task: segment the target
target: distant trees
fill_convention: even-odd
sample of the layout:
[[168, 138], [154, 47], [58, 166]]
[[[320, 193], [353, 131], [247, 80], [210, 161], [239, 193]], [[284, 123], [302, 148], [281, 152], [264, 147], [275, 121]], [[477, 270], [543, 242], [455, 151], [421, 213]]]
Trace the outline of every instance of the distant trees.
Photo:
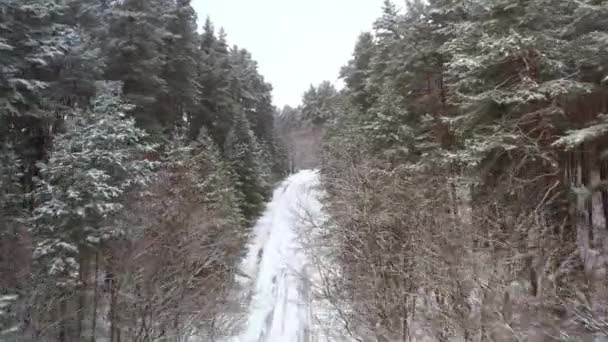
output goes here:
[[303, 95], [302, 104], [296, 108], [285, 106], [278, 114], [277, 125], [279, 137], [287, 147], [288, 162], [291, 170], [316, 168], [320, 165], [321, 145], [325, 129], [336, 117], [341, 107], [341, 97], [334, 85], [327, 80], [316, 86], [312, 85]]
[[262, 79], [249, 52], [227, 46], [225, 33], [216, 34], [209, 19], [202, 34], [197, 33], [196, 15], [188, 0], [120, 1], [69, 0], [7, 1], [0, 4], [0, 202], [0, 339], [43, 341], [145, 340], [193, 335], [221, 327], [218, 318], [232, 288], [235, 269], [251, 224], [260, 213], [272, 182], [286, 172], [274, 126], [271, 87]]
[[304, 120], [315, 126], [320, 126], [327, 122], [335, 116], [333, 112], [336, 108], [336, 102], [338, 97], [338, 93], [334, 86], [329, 81], [324, 81], [316, 87], [311, 85], [308, 91], [304, 92], [301, 112]]
[[408, 1], [406, 13], [399, 13], [388, 0], [371, 33], [361, 34], [351, 60], [341, 71], [347, 87], [340, 96], [341, 105], [325, 128], [322, 170], [331, 220], [327, 237], [336, 248], [329, 274], [339, 267], [340, 278], [328, 286], [335, 303], [339, 303], [346, 322], [356, 335], [406, 341], [430, 337], [443, 341], [454, 338], [472, 341], [555, 338], [580, 339], [606, 335], [605, 314], [599, 307], [606, 297], [595, 267], [603, 267], [596, 257], [606, 254], [601, 239], [606, 220], [603, 192], [605, 133], [603, 127], [606, 93], [602, 62], [592, 51], [604, 51], [600, 38], [607, 30], [603, 22], [589, 19], [608, 10], [605, 3], [537, 0], [513, 2], [469, 1]]

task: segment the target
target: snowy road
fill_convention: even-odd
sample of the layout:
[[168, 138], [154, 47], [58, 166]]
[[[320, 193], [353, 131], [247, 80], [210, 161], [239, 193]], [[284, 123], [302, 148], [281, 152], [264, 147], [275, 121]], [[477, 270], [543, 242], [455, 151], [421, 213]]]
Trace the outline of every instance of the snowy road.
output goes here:
[[241, 342], [307, 342], [318, 340], [311, 335], [312, 328], [311, 293], [308, 282], [309, 274], [306, 258], [296, 236], [307, 222], [307, 217], [318, 217], [320, 213], [320, 206], [317, 193], [314, 189], [318, 182], [318, 174], [313, 171], [303, 171], [290, 177], [275, 190], [274, 195], [265, 212], [254, 228], [254, 234], [242, 267], [245, 274], [252, 279], [253, 295], [249, 304], [247, 319], [243, 331], [236, 341]]

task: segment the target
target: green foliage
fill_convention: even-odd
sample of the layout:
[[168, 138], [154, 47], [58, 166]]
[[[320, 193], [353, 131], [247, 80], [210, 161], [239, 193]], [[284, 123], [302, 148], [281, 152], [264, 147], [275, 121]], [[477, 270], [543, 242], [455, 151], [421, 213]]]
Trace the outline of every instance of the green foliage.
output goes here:
[[[206, 226], [211, 230], [204, 235], [209, 241], [207, 246], [216, 246], [213, 251], [209, 250], [210, 258], [216, 258], [215, 262], [222, 262], [228, 270], [237, 264], [241, 255], [240, 247], [245, 243], [245, 218], [240, 208], [233, 205], [239, 203], [242, 199], [231, 168], [229, 162], [225, 161], [219, 149], [207, 132], [203, 129], [196, 140], [192, 141], [179, 135], [173, 139], [173, 144], [169, 151], [165, 167], [173, 172], [187, 172], [192, 188], [192, 194], [196, 199], [196, 205], [206, 213]], [[221, 248], [227, 244], [231, 248]]]
[[[42, 93], [49, 85], [46, 79], [42, 77], [40, 71], [45, 70], [53, 60], [65, 54], [69, 40], [64, 35], [68, 28], [54, 20], [66, 8], [53, 0], [41, 1], [14, 1], [3, 1], [0, 5], [0, 15], [3, 23], [0, 27], [0, 63], [4, 66], [0, 73], [0, 115], [22, 115], [26, 111], [39, 108], [44, 105]], [[59, 37], [53, 35], [53, 32], [62, 32]]]
[[368, 108], [371, 100], [370, 95], [366, 88], [367, 79], [370, 75], [370, 67], [371, 59], [374, 54], [375, 45], [374, 44], [374, 38], [372, 34], [367, 32], [360, 35], [354, 50], [353, 57], [341, 71], [341, 76], [344, 80], [349, 90], [353, 94], [352, 98], [355, 106], [359, 106], [364, 110]]
[[[45, 331], [32, 339], [90, 340], [94, 313], [100, 315], [108, 293], [91, 296], [99, 284], [91, 278], [97, 272], [116, 273], [129, 295], [140, 295], [143, 286], [154, 300], [157, 293], [176, 302], [173, 312], [164, 306], [157, 327], [182, 314], [181, 310], [199, 311], [212, 300], [219, 303], [229, 291], [247, 235], [246, 224], [252, 224], [262, 210], [271, 184], [287, 170], [276, 134], [270, 86], [259, 73], [251, 54], [240, 48], [229, 49], [223, 29], [216, 33], [208, 19], [201, 34], [197, 33], [196, 15], [189, 0], [113, 1], [77, 0], [9, 0], [0, 2], [0, 202], [0, 244], [16, 261], [1, 258], [3, 294], [19, 293], [19, 298], [0, 302], [0, 331], [28, 321], [16, 334]], [[135, 323], [117, 322], [118, 316], [110, 317], [115, 330], [110, 334], [126, 333], [126, 324], [147, 324], [137, 311]], [[172, 297], [165, 287], [178, 274], [182, 280]], [[112, 311], [133, 303], [130, 299], [113, 297]], [[121, 224], [131, 214], [142, 221], [155, 217], [143, 231], [140, 221]], [[154, 267], [168, 271], [165, 278], [146, 277]], [[126, 257], [139, 266], [115, 264], [112, 259]], [[147, 249], [151, 232], [163, 237]], [[211, 322], [217, 313], [209, 308], [206, 316]], [[17, 313], [4, 316], [5, 304]], [[207, 298], [192, 288], [210, 290]], [[177, 139], [170, 134], [175, 131], [182, 132]], [[159, 255], [168, 256], [161, 262], [155, 258]], [[141, 256], [150, 257], [142, 263]]]
[[382, 153], [386, 153], [387, 156], [392, 155], [393, 157], [403, 153], [408, 154], [414, 146], [417, 133], [413, 127], [419, 126], [416, 116], [410, 114], [409, 110], [404, 105], [404, 99], [394, 92], [390, 87], [386, 86], [385, 90], [379, 95], [378, 99], [370, 108], [363, 117], [361, 123], [362, 132], [369, 141], [372, 146]]
[[166, 28], [169, 34], [164, 39], [162, 50], [166, 57], [161, 75], [167, 86], [167, 91], [159, 99], [159, 103], [155, 110], [160, 114], [169, 113], [174, 116], [164, 125], [170, 127], [172, 125], [181, 126], [185, 124], [183, 118], [190, 113], [195, 113], [200, 96], [198, 80], [196, 75], [199, 58], [196, 16], [195, 12], [191, 5], [189, 0], [181, 0], [176, 3], [175, 7], [170, 9], [166, 15]]
[[43, 264], [49, 276], [58, 277], [64, 286], [78, 279], [77, 253], [83, 247], [99, 247], [104, 241], [124, 233], [105, 226], [106, 220], [120, 211], [122, 207], [118, 200], [122, 194], [136, 186], [143, 186], [150, 182], [155, 163], [145, 159], [145, 154], [154, 150], [152, 146], [142, 142], [146, 135], [144, 131], [135, 127], [134, 120], [126, 117], [130, 106], [122, 103], [115, 93], [119, 90], [115, 87], [103, 84], [90, 110], [81, 113], [70, 122], [67, 132], [56, 137], [47, 163], [39, 163], [41, 177], [39, 186], [34, 195], [36, 204], [33, 214], [33, 220], [35, 224], [36, 249], [34, 254]]
[[165, 57], [163, 49], [163, 39], [173, 37], [165, 28], [162, 18], [164, 18], [164, 12], [172, 8], [161, 7], [160, 0], [148, 2], [137, 0], [127, 0], [112, 7], [108, 17], [109, 23], [108, 37], [104, 48], [108, 61], [107, 77], [112, 80], [118, 80], [123, 82], [123, 92], [127, 100], [136, 106], [131, 112], [140, 126], [156, 133], [163, 131], [163, 126], [172, 121], [171, 113], [157, 113], [154, 108], [160, 96], [166, 93], [167, 85], [161, 74]]
[[4, 1], [0, 6], [3, 24], [0, 28], [0, 62], [5, 66], [0, 73], [0, 115], [30, 115], [45, 116], [41, 110], [52, 108], [54, 104], [73, 106], [77, 104], [85, 105], [94, 92], [92, 80], [101, 73], [98, 49], [94, 49], [94, 43], [88, 32], [77, 26], [79, 17], [73, 13], [79, 11], [83, 4], [77, 1], [62, 2], [54, 0], [38, 1]]
[[289, 164], [287, 148], [276, 132], [277, 128], [275, 127], [272, 134], [270, 142], [265, 143], [263, 147], [264, 151], [268, 151], [266, 153], [267, 160], [265, 161], [267, 165], [269, 165], [273, 180], [282, 179], [288, 172]]
[[328, 80], [316, 87], [311, 85], [308, 91], [304, 93], [302, 101], [302, 106], [301, 110], [302, 114], [302, 119], [316, 126], [320, 126], [326, 123], [335, 117], [335, 113], [338, 99], [338, 93], [334, 86]]
[[243, 112], [237, 112], [234, 124], [226, 140], [226, 145], [224, 151], [225, 157], [234, 174], [234, 178], [236, 182], [236, 187], [242, 197], [241, 204], [241, 209], [248, 223], [251, 223], [263, 210], [266, 198], [269, 194], [269, 169], [263, 162], [263, 151], [250, 127], [249, 123]]
[[232, 110], [233, 102], [230, 91], [230, 85], [232, 65], [229, 59], [229, 53], [223, 32], [216, 36], [215, 30], [209, 18], [207, 18], [200, 39], [200, 55], [198, 63], [198, 81], [200, 97], [199, 102], [199, 108], [191, 114], [190, 136], [196, 139], [202, 127], [206, 128], [219, 146], [223, 146], [227, 134], [232, 124]]

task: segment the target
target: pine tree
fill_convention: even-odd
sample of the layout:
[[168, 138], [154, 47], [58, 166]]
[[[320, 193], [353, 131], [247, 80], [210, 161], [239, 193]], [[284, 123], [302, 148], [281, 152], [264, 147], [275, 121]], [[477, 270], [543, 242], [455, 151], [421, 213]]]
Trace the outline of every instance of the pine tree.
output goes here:
[[46, 1], [5, 1], [0, 4], [0, 15], [3, 23], [0, 28], [0, 63], [4, 66], [0, 72], [0, 136], [3, 142], [10, 142], [27, 170], [24, 182], [28, 183], [24, 191], [31, 191], [31, 179], [35, 172], [34, 163], [44, 157], [46, 144], [50, 141], [49, 128], [53, 118], [53, 103], [44, 95], [51, 85], [53, 79], [50, 75], [54, 61], [63, 58], [69, 47], [69, 37], [63, 36], [70, 33], [70, 28], [58, 21], [66, 7], [51, 0]]
[[271, 96], [272, 86], [265, 82], [264, 78], [259, 74], [257, 63], [252, 58], [251, 54], [247, 51], [239, 48], [235, 46], [231, 51], [231, 63], [233, 67], [231, 77], [233, 98], [245, 111], [253, 131], [257, 138], [261, 141], [269, 140], [272, 134], [273, 129], [274, 109]]
[[78, 28], [83, 19], [81, 13], [85, 7], [84, 1], [76, 0], [64, 3], [50, 0], [41, 3], [32, 1], [21, 3], [9, 1], [2, 4], [2, 11], [6, 24], [1, 27], [4, 31], [0, 58], [6, 67], [0, 76], [2, 83], [2, 116], [28, 116], [54, 119], [52, 111], [61, 106], [69, 107], [86, 106], [94, 93], [93, 81], [100, 75], [103, 63], [99, 61], [99, 52], [94, 46], [91, 30]]
[[234, 124], [226, 140], [226, 145], [224, 150], [224, 154], [233, 173], [237, 189], [241, 195], [241, 209], [247, 222], [250, 223], [260, 214], [264, 206], [264, 202], [268, 195], [269, 186], [266, 182], [269, 176], [267, 171], [262, 161], [262, 150], [255, 136], [245, 115], [242, 111], [237, 111], [235, 118]]
[[94, 46], [94, 41], [90, 28], [83, 28], [79, 26], [83, 19], [79, 14], [85, 6], [84, 1], [77, 0], [64, 2], [50, 1], [3, 2], [0, 6], [0, 15], [3, 19], [3, 24], [0, 28], [1, 41], [0, 60], [5, 67], [0, 72], [0, 137], [6, 143], [11, 145], [21, 162], [23, 176], [20, 181], [24, 192], [31, 192], [34, 187], [33, 179], [38, 172], [36, 163], [46, 157], [53, 133], [61, 128], [65, 114], [75, 109], [85, 107], [95, 92], [93, 82], [101, 73], [103, 62], [99, 60], [99, 52]]
[[101, 79], [106, 66], [106, 62], [99, 46], [102, 44], [103, 33], [108, 29], [104, 20], [103, 5], [91, 0], [73, 0], [67, 1], [59, 22], [65, 27], [62, 33], [54, 32], [64, 40], [65, 54], [55, 59], [47, 66], [53, 71], [48, 74], [51, 79], [49, 88], [45, 93], [45, 97], [49, 97], [62, 111], [69, 111], [75, 108], [83, 108], [88, 106], [96, 91], [95, 81]]
[[[247, 235], [240, 229], [244, 223], [243, 215], [239, 209], [235, 209], [234, 204], [239, 201], [239, 194], [234, 184], [229, 165], [222, 158], [221, 152], [206, 131], [202, 131], [196, 141], [191, 144], [194, 157], [192, 161], [195, 165], [192, 170], [197, 173], [198, 185], [198, 190], [203, 197], [203, 202], [212, 213], [211, 217], [216, 220], [213, 225], [217, 231], [210, 234], [208, 239], [217, 241], [230, 246], [218, 247], [215, 253], [222, 254], [215, 259], [224, 264], [224, 270], [231, 270], [232, 265], [236, 265], [242, 252], [241, 248], [245, 244]], [[232, 236], [228, 240], [226, 236]]]
[[193, 139], [197, 137], [201, 128], [206, 127], [216, 143], [223, 148], [227, 134], [232, 125], [232, 112], [234, 103], [230, 91], [230, 77], [232, 66], [229, 59], [229, 53], [224, 33], [222, 29], [217, 37], [211, 20], [207, 17], [200, 40], [200, 47], [201, 55], [198, 66], [198, 83], [200, 87], [201, 98], [198, 110], [191, 118], [191, 135]]
[[[580, 73], [580, 81], [589, 82], [606, 85], [608, 79], [606, 79], [606, 61], [605, 57], [606, 37], [606, 32], [608, 28], [604, 15], [608, 9], [605, 3], [598, 1], [583, 1], [578, 3], [571, 16], [554, 16], [563, 20], [554, 23], [556, 28], [564, 27], [564, 37], [568, 40], [568, 44], [564, 48], [564, 52], [569, 60], [575, 64], [575, 70]], [[567, 4], [551, 2], [549, 4], [555, 13], [559, 8], [563, 12], [568, 8]], [[530, 18], [530, 21], [538, 24], [538, 18]]]
[[355, 107], [359, 107], [363, 110], [368, 109], [371, 103], [370, 95], [366, 89], [367, 78], [369, 77], [371, 59], [374, 53], [375, 45], [373, 35], [367, 32], [360, 35], [353, 53], [353, 57], [341, 71], [341, 75], [349, 89], [349, 91], [353, 93], [353, 100]]
[[[518, 7], [499, 1], [486, 7], [474, 2], [467, 7], [458, 7], [461, 16], [469, 19], [464, 23], [445, 25], [453, 29], [439, 51], [450, 51], [446, 56], [446, 81], [449, 87], [448, 101], [460, 107], [463, 114], [455, 119], [461, 124], [455, 126], [455, 132], [468, 151], [463, 154], [473, 158], [465, 162], [481, 163], [486, 167], [485, 161], [496, 160], [499, 155], [512, 154], [514, 149], [526, 155], [530, 146], [521, 145], [524, 141], [541, 138], [550, 133], [542, 127], [531, 129], [538, 132], [531, 136], [520, 128], [520, 121], [530, 115], [539, 115], [537, 123], [550, 122], [558, 128], [562, 125], [557, 115], [561, 110], [555, 106], [557, 100], [564, 96], [575, 96], [593, 91], [595, 87], [592, 83], [573, 77], [577, 73], [570, 63], [572, 57], [568, 51], [573, 48], [558, 30], [573, 13], [573, 8], [560, 2], [533, 1], [520, 3]], [[539, 16], [539, 8], [550, 7], [553, 14], [547, 17]], [[443, 5], [438, 12], [450, 13]], [[437, 27], [437, 31], [446, 32], [445, 28]], [[457, 17], [449, 20], [461, 20]]]
[[146, 136], [142, 129], [135, 128], [134, 121], [126, 116], [131, 107], [121, 102], [115, 94], [120, 91], [117, 86], [103, 84], [100, 89], [91, 109], [74, 118], [67, 132], [55, 138], [48, 162], [39, 164], [41, 175], [41, 182], [34, 195], [36, 204], [33, 215], [35, 226], [34, 236], [37, 243], [34, 254], [45, 274], [55, 280], [55, 285], [61, 288], [72, 288], [77, 285], [79, 272], [78, 255], [85, 248], [99, 248], [106, 240], [124, 233], [105, 226], [106, 220], [121, 209], [118, 199], [126, 191], [136, 186], [142, 186], [150, 181], [154, 164], [144, 159], [144, 154], [152, 151], [152, 147], [141, 142]]
[[61, 26], [52, 20], [63, 8], [51, 0], [42, 2], [36, 1], [6, 1], [0, 4], [0, 13], [3, 19], [2, 34], [0, 41], [0, 60], [5, 67], [0, 75], [0, 103], [3, 116], [24, 114], [28, 110], [34, 111], [44, 105], [41, 94], [48, 85], [40, 74], [50, 61], [64, 53], [64, 48], [61, 44], [66, 41], [53, 39], [53, 30], [63, 31]]
[[110, 25], [105, 47], [108, 61], [108, 66], [106, 73], [107, 79], [123, 81], [123, 92], [128, 101], [136, 106], [131, 113], [136, 119], [139, 126], [157, 133], [163, 133], [165, 127], [169, 126], [174, 120], [171, 113], [159, 113], [154, 110], [159, 98], [167, 92], [167, 85], [161, 74], [165, 57], [163, 53], [163, 39], [171, 36], [165, 29], [165, 12], [168, 8], [162, 8], [159, 0], [149, 2], [140, 0], [129, 0], [112, 5], [109, 16]]
[[162, 77], [167, 85], [167, 91], [159, 100], [157, 111], [159, 116], [164, 112], [173, 116], [167, 127], [172, 129], [171, 125], [184, 125], [184, 118], [195, 112], [199, 99], [199, 86], [196, 76], [198, 60], [200, 56], [197, 45], [196, 20], [196, 15], [189, 0], [179, 0], [167, 15], [167, 30], [170, 34], [165, 37], [163, 47], [164, 54], [168, 57], [163, 68]]
[[231, 76], [231, 88], [233, 100], [244, 111], [253, 132], [261, 148], [262, 159], [262, 163], [265, 169], [271, 171], [265, 172], [267, 184], [272, 181], [271, 176], [278, 177], [282, 174], [283, 170], [279, 170], [279, 165], [273, 162], [278, 156], [279, 149], [278, 142], [275, 136], [275, 131], [274, 119], [275, 109], [272, 103], [272, 86], [265, 81], [262, 75], [259, 74], [257, 64], [248, 51], [239, 48], [235, 46], [230, 52], [232, 69]]
[[270, 168], [274, 179], [282, 179], [290, 172], [289, 167], [289, 157], [287, 147], [283, 140], [282, 140], [277, 132], [275, 132], [279, 129], [275, 127], [275, 131], [273, 134], [273, 136], [268, 148], [267, 148], [270, 152], [271, 160], [269, 164], [271, 165]]
[[[270, 85], [264, 80], [250, 54], [242, 49], [229, 50], [223, 29], [216, 34], [209, 20], [201, 36], [196, 33], [196, 17], [189, 0], [24, 0], [0, 1], [0, 204], [1, 286], [0, 295], [0, 339], [71, 340], [165, 338], [169, 333], [184, 334], [183, 321], [215, 321], [228, 297], [248, 233], [243, 228], [261, 213], [272, 179], [286, 168], [278, 158], [281, 146], [276, 137]], [[171, 139], [169, 134], [177, 130], [188, 136]], [[163, 141], [162, 148], [148, 142]]]
[[315, 126], [321, 126], [336, 116], [338, 93], [334, 86], [328, 81], [324, 81], [316, 87], [311, 85], [308, 91], [304, 93], [302, 101], [302, 115], [304, 120]]
[[10, 309], [13, 317], [9, 329], [16, 325], [20, 330], [11, 332], [20, 336], [32, 328], [32, 320], [28, 316], [32, 301], [34, 285], [27, 272], [31, 267], [31, 253], [25, 242], [31, 240], [26, 226], [34, 206], [30, 194], [36, 190], [36, 180], [40, 172], [37, 163], [47, 158], [53, 134], [62, 130], [62, 121], [68, 113], [73, 114], [88, 106], [89, 100], [95, 93], [94, 81], [101, 73], [103, 62], [99, 58], [99, 51], [94, 47], [92, 26], [84, 25], [81, 14], [86, 5], [86, 1], [74, 0], [70, 1], [7, 1], [0, 3], [0, 47], [0, 60], [4, 67], [0, 72], [0, 136], [3, 164], [11, 159], [10, 167], [3, 170], [12, 173], [11, 178], [3, 178], [0, 187], [0, 191], [4, 194], [1, 206], [5, 213], [3, 220], [6, 224], [0, 237], [4, 250], [13, 256], [11, 261], [3, 258], [2, 263], [4, 283], [2, 287], [6, 289], [17, 289], [18, 298]]

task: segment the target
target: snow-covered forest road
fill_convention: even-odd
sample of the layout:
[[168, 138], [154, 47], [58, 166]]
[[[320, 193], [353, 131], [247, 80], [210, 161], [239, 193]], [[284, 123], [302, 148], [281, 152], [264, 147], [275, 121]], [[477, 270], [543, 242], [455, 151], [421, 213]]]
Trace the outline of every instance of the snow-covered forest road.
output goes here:
[[243, 263], [243, 270], [251, 279], [252, 295], [243, 332], [235, 341], [242, 342], [306, 342], [317, 339], [310, 335], [312, 330], [311, 291], [308, 280], [310, 275], [307, 260], [298, 238], [300, 228], [306, 227], [310, 218], [321, 216], [320, 206], [315, 188], [318, 182], [318, 174], [314, 171], [307, 170], [291, 176], [277, 188], [264, 214], [255, 226], [247, 255]]

